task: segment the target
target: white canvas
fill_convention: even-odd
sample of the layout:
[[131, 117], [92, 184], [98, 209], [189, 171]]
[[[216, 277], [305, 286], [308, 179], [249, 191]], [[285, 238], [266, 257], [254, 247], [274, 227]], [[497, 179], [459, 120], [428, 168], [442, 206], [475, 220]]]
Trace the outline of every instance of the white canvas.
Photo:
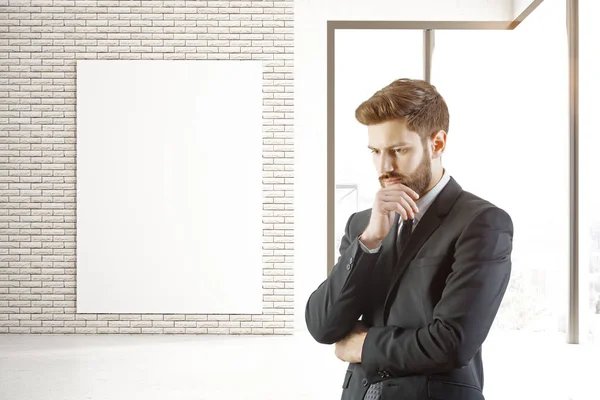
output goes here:
[[262, 64], [258, 61], [162, 61], [79, 61], [77, 65], [77, 313], [262, 313]]

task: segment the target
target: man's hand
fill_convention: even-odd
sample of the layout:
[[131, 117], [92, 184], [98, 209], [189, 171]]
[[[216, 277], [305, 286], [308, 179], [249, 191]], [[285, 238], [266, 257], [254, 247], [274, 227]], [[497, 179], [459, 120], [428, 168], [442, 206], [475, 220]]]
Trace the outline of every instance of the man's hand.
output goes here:
[[345, 338], [335, 344], [335, 354], [340, 360], [351, 363], [360, 363], [362, 356], [362, 350], [368, 329], [360, 320], [350, 334]]
[[397, 183], [379, 190], [376, 194], [372, 209], [370, 220], [364, 232], [362, 233], [361, 238], [364, 239], [363, 244], [368, 241], [375, 249], [388, 234], [392, 226], [395, 219], [395, 212], [399, 214], [403, 220], [414, 219], [415, 215], [419, 211], [415, 201], [420, 197], [415, 191], [404, 185]]

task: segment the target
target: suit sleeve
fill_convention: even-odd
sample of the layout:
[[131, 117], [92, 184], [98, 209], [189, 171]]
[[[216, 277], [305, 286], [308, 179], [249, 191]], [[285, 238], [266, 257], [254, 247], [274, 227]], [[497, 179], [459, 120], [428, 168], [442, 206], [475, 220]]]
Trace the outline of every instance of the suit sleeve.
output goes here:
[[416, 330], [395, 326], [374, 327], [369, 329], [362, 349], [362, 365], [370, 382], [382, 380], [379, 376], [381, 371], [385, 371], [392, 377], [441, 372], [466, 366], [484, 342], [499, 308], [510, 278], [513, 226], [509, 215], [501, 209], [494, 207], [483, 210], [471, 220], [457, 240], [453, 265], [441, 297], [433, 312], [433, 322]]
[[379, 252], [374, 253], [364, 252], [359, 245], [358, 235], [351, 235], [350, 230], [352, 220], [356, 214], [352, 214], [347, 222], [344, 235], [341, 242], [338, 260], [330, 275], [310, 296], [306, 306], [305, 315], [306, 324], [310, 333], [317, 342], [325, 344], [332, 344], [341, 340], [351, 332], [362, 313], [369, 278], [379, 256]]

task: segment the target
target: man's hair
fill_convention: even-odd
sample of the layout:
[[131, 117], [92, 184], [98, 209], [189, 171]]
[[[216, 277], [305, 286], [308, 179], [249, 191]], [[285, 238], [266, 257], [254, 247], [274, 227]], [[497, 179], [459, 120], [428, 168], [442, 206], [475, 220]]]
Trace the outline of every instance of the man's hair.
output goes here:
[[423, 80], [398, 79], [375, 93], [371, 98], [363, 102], [355, 111], [356, 118], [360, 123], [368, 126], [396, 119], [404, 119], [408, 129], [418, 133], [423, 141], [439, 130], [449, 131], [449, 112], [445, 101], [434, 86]]

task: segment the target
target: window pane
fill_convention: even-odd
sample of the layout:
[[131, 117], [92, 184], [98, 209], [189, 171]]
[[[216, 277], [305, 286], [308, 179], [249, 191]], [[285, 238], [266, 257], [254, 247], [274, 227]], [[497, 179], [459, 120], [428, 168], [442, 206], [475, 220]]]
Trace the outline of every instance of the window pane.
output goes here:
[[600, 148], [600, 135], [597, 130], [598, 102], [597, 97], [600, 90], [600, 49], [598, 42], [600, 31], [597, 20], [600, 15], [600, 3], [596, 0], [580, 0], [580, 56], [579, 60], [580, 84], [580, 111], [579, 174], [580, 265], [580, 334], [582, 342], [600, 343], [600, 192], [597, 175], [600, 170], [600, 158], [597, 153]]
[[[340, 243], [348, 217], [354, 212], [372, 207], [372, 203], [379, 186], [378, 176], [367, 147], [368, 143], [367, 129], [355, 119], [355, 109], [378, 90], [399, 78], [423, 79], [423, 32], [419, 30], [336, 30], [335, 39], [335, 182], [336, 186], [335, 241], [334, 263], [337, 259]], [[345, 185], [354, 185], [356, 192], [338, 204], [346, 192]]]
[[540, 393], [539, 385], [530, 385], [530, 380], [545, 381], [558, 372], [556, 358], [551, 369], [542, 362], [544, 352], [564, 343], [566, 330], [567, 292], [569, 257], [569, 162], [568, 111], [568, 69], [565, 3], [552, 1], [542, 3], [515, 31], [437, 31], [431, 81], [446, 99], [450, 110], [450, 128], [444, 166], [464, 189], [488, 200], [507, 211], [514, 222], [514, 236], [511, 280], [501, 308], [483, 351], [486, 370], [486, 398], [490, 400], [513, 398], [517, 392], [520, 398], [565, 398], [556, 395], [569, 388], [564, 385], [548, 386], [548, 393]]

